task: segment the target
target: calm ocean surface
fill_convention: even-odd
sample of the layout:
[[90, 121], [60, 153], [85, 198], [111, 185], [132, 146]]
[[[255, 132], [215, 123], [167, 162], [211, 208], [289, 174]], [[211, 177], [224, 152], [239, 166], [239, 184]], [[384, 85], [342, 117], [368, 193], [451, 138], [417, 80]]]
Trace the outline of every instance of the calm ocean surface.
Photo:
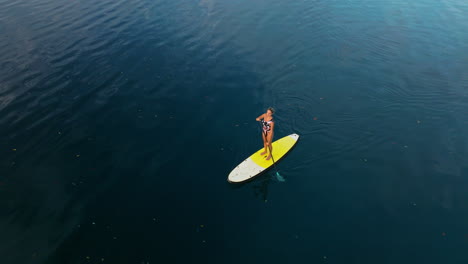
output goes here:
[[[171, 0], [0, 0], [0, 264], [159, 263], [328, 263], [361, 264], [468, 263], [468, 1], [462, 0], [379, 1], [375, 0], [199, 0], [193, 1]], [[276, 166], [286, 181], [277, 181], [273, 170], [243, 185], [229, 185], [227, 175], [239, 163], [262, 146], [259, 128], [254, 119], [270, 106], [276, 107], [276, 139], [295, 132], [302, 137], [294, 150]]]

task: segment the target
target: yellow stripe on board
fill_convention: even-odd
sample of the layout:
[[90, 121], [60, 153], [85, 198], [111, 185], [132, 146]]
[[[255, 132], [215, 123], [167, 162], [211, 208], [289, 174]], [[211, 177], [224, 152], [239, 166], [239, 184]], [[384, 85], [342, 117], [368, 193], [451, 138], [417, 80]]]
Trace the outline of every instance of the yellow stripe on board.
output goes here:
[[[293, 147], [297, 140], [289, 136], [286, 136], [272, 143], [273, 150], [272, 155], [273, 153], [273, 158], [277, 161], [282, 157]], [[266, 158], [269, 152], [268, 153], [264, 155], [259, 155], [265, 150], [262, 148], [252, 155], [250, 157], [251, 161], [252, 160], [258, 165], [264, 168], [267, 168], [273, 165], [273, 163], [272, 159], [268, 160], [266, 160]]]

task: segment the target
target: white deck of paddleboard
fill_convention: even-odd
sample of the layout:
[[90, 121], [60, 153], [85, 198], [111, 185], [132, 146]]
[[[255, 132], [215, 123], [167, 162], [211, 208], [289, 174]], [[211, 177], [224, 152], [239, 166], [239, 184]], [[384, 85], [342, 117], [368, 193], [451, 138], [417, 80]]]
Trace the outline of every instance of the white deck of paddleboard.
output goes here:
[[253, 177], [257, 175], [266, 169], [262, 167], [253, 162], [251, 158], [248, 158], [241, 163], [230, 173], [228, 178], [230, 182], [239, 182], [244, 181]]

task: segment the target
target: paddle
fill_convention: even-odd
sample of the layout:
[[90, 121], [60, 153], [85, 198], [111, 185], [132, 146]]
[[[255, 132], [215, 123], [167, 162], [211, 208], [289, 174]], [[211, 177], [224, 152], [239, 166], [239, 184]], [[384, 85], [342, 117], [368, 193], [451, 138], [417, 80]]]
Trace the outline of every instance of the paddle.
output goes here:
[[[284, 179], [279, 173], [276, 167], [275, 161], [273, 156], [272, 153], [272, 148], [271, 144], [268, 144], [271, 158], [272, 159], [274, 168], [275, 168], [276, 174], [278, 181], [284, 181]], [[265, 131], [263, 129], [262, 123], [260, 122], [261, 127], [262, 131], [262, 132], [265, 136], [266, 137], [267, 135]]]

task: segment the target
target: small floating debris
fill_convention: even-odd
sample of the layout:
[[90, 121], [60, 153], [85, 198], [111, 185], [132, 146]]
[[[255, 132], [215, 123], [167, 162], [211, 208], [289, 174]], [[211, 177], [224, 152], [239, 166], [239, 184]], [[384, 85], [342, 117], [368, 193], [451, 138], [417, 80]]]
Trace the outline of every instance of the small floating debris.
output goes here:
[[58, 131], [58, 134], [61, 135], [62, 134], [61, 131]]
[[445, 232], [444, 232], [442, 232], [442, 236], [444, 236], [445, 238], [446, 234]]
[[408, 146], [406, 145], [404, 145], [404, 148], [408, 148]]
[[417, 123], [420, 124], [422, 122], [419, 120], [417, 120]]
[[318, 120], [318, 117], [313, 117], [313, 120]]
[[93, 222], [92, 221], [92, 225], [95, 225], [97, 223]]
[[18, 149], [14, 148], [13, 147], [12, 151], [16, 151]]
[[80, 158], [80, 154], [76, 154], [77, 159], [79, 156]]
[[199, 226], [202, 228], [204, 228], [204, 225], [202, 224]]
[[323, 259], [327, 259], [327, 256], [323, 256]]

